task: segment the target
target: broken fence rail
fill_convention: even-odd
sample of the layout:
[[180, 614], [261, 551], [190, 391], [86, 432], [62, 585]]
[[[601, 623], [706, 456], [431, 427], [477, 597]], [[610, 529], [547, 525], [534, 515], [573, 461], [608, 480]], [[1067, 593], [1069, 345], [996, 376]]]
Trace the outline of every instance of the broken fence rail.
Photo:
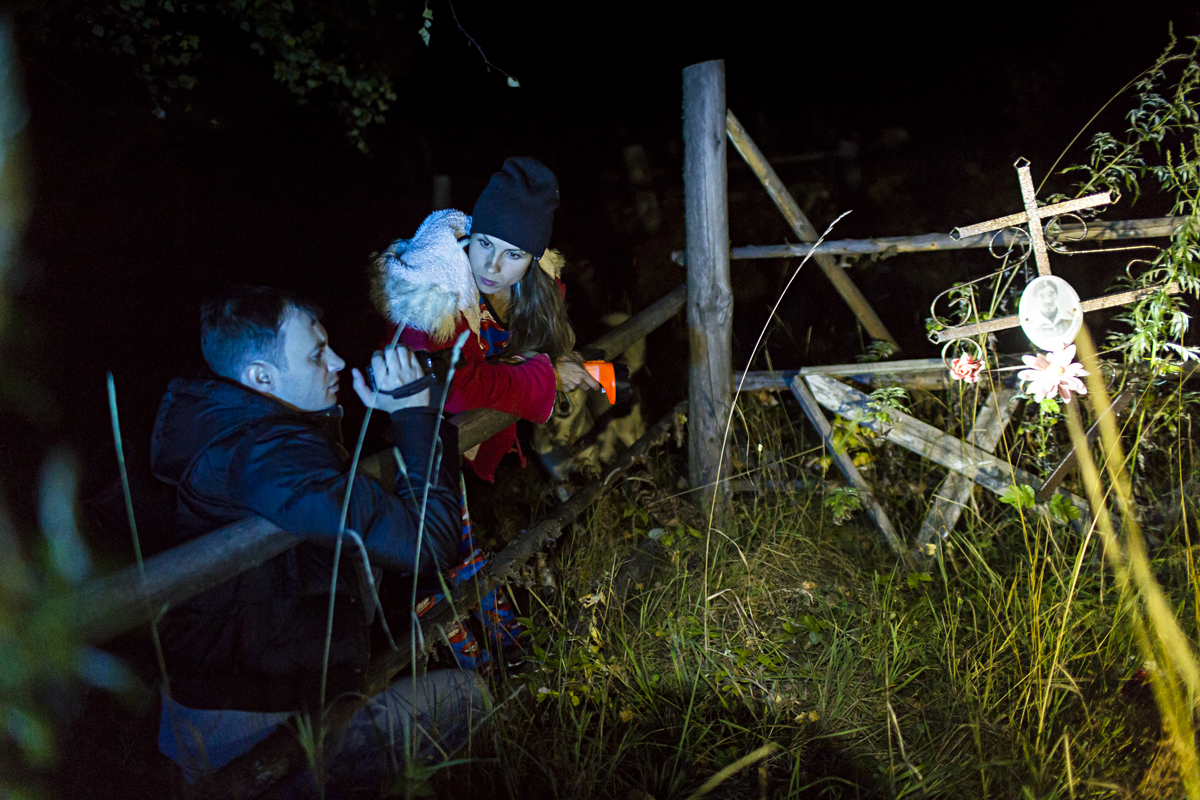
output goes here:
[[795, 376], [807, 377], [818, 375], [850, 379], [863, 383], [873, 383], [902, 384], [910, 388], [935, 390], [948, 388], [952, 382], [947, 367], [941, 359], [934, 358], [805, 367], [797, 370], [755, 371], [734, 373], [733, 388], [742, 392], [759, 391], [789, 391]]

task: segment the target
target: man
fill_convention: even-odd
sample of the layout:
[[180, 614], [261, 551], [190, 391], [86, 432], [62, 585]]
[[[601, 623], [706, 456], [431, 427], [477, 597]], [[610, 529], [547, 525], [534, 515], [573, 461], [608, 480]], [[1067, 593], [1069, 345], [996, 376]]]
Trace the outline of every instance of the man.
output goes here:
[[[437, 411], [428, 407], [429, 389], [404, 398], [388, 394], [421, 378], [421, 369], [406, 349], [396, 346], [374, 354], [371, 370], [378, 392], [354, 369], [353, 388], [364, 404], [391, 415], [395, 446], [408, 471], [393, 492], [365, 476], [352, 476], [339, 433], [338, 374], [346, 364], [331, 348], [317, 308], [286, 293], [263, 287], [238, 287], [202, 307], [200, 344], [210, 371], [197, 378], [172, 381], [162, 401], [153, 433], [151, 455], [155, 475], [176, 487], [176, 544], [255, 514], [304, 539], [297, 547], [171, 609], [159, 625], [172, 697], [165, 697], [159, 748], [186, 768], [190, 781], [199, 770], [217, 768], [259, 742], [295, 711], [319, 712], [321, 700], [361, 691], [370, 653], [370, 617], [352, 567], [363, 560], [354, 539], [360, 537], [372, 565], [410, 576], [433, 575], [454, 563], [460, 538], [458, 451], [453, 426], [442, 425], [436, 437]], [[401, 767], [408, 756], [431, 756], [464, 741], [472, 713], [483, 707], [485, 695], [474, 674], [454, 671], [404, 678], [377, 697], [354, 718], [343, 742], [325, 750], [333, 759], [326, 775], [354, 786], [387, 778], [388, 765]], [[338, 572], [330, 641], [326, 644], [334, 548], [348, 485], [343, 562]], [[390, 731], [395, 748], [380, 753], [378, 730]]]
[[1039, 336], [1050, 339], [1063, 337], [1069, 330], [1073, 322], [1073, 316], [1060, 307], [1058, 289], [1052, 281], [1047, 281], [1037, 290], [1038, 310], [1042, 319], [1035, 330]]

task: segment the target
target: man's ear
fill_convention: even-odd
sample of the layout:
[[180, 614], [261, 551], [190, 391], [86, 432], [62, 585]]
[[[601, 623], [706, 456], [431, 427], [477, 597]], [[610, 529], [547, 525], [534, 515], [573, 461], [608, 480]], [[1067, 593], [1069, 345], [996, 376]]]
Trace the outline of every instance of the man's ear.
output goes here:
[[239, 382], [252, 389], [265, 394], [273, 394], [276, 387], [274, 371], [270, 365], [262, 361], [255, 361], [243, 368], [239, 376]]

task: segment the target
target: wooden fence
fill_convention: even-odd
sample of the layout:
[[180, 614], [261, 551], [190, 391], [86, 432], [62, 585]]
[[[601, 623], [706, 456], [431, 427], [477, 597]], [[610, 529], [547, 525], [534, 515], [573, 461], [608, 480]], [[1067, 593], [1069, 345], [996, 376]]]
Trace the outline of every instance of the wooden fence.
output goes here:
[[[818, 248], [808, 244], [728, 248], [725, 146], [727, 138], [750, 166], [798, 238], [813, 243], [818, 235], [734, 114], [725, 106], [723, 61], [709, 61], [684, 69], [685, 179], [688, 249], [672, 254], [677, 262], [687, 265], [688, 281], [582, 350], [589, 358], [612, 359], [656, 329], [687, 304], [690, 352], [689, 391], [689, 476], [692, 486], [701, 488], [707, 498], [727, 483], [716, 465], [727, 462], [722, 453], [723, 429], [735, 389], [790, 389], [797, 375], [903, 376], [927, 389], [945, 386], [945, 367], [937, 360], [807, 368], [768, 374], [732, 375], [730, 259], [813, 256], [872, 336], [894, 342], [873, 309], [831, 256], [920, 252], [989, 247], [991, 235], [960, 238], [937, 234], [823, 242]], [[100, 642], [154, 618], [162, 609], [219, 584], [289, 549], [300, 540], [264, 519], [247, 519], [146, 560], [144, 576], [133, 567], [86, 583], [74, 596], [78, 623], [88, 641]], [[1185, 222], [1180, 218], [1167, 218], [1089, 223], [1087, 227], [1065, 225], [1047, 236], [1061, 241], [1108, 240], [1169, 236]], [[458, 427], [460, 446], [465, 452], [514, 422], [517, 417], [490, 409], [459, 413], [451, 422]], [[362, 459], [361, 470], [386, 480], [394, 466], [385, 455]]]

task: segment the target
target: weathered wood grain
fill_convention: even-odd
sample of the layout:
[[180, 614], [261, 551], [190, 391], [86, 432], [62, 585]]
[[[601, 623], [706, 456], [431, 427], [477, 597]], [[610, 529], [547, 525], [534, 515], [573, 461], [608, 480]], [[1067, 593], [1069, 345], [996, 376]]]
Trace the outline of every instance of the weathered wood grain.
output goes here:
[[732, 394], [727, 377], [732, 373], [732, 323], [733, 301], [729, 272], [724, 61], [715, 60], [689, 66], [683, 70], [683, 98], [684, 180], [687, 254], [687, 321], [690, 359], [688, 395], [689, 479], [692, 487], [701, 489], [701, 501], [708, 506], [714, 495], [727, 496], [729, 461], [723, 450], [725, 430], [731, 407]]
[[795, 375], [821, 375], [836, 376], [874, 385], [899, 385], [910, 389], [943, 390], [949, 388], [952, 381], [942, 359], [913, 359], [884, 362], [812, 366], [794, 370], [735, 372], [733, 378], [734, 391], [788, 391]]
[[[803, 257], [811, 252], [821, 255], [849, 255], [856, 256], [876, 254], [894, 255], [906, 253], [950, 251], [986, 248], [993, 245], [993, 234], [983, 234], [956, 239], [948, 234], [922, 234], [918, 235], [862, 239], [828, 240], [815, 247], [811, 244], [793, 244], [735, 247], [730, 250], [730, 260]], [[1068, 245], [1080, 241], [1106, 241], [1169, 237], [1185, 225], [1188, 217], [1180, 216], [1130, 220], [1090, 221], [1087, 226], [1067, 225], [1046, 234], [1046, 241]], [[995, 238], [995, 247], [1001, 250], [1017, 242], [1018, 236], [1002, 231]], [[681, 265], [686, 265], [686, 251], [673, 251], [671, 259]]]
[[[876, 415], [877, 410], [866, 395], [829, 377], [817, 375], [807, 378], [817, 402], [837, 414], [866, 427], [921, 456], [962, 474], [997, 494], [1002, 494], [1014, 485], [1038, 485], [1037, 477], [975, 446], [943, 432], [896, 409], [886, 409], [890, 419], [887, 423]], [[1079, 508], [1084, 519], [1090, 517], [1090, 509], [1083, 498], [1061, 489], [1057, 492], [1064, 495]]]
[[[969, 500], [974, 486], [973, 481], [961, 473], [952, 470], [935, 492], [933, 505], [926, 517], [918, 534], [914, 555], [918, 561], [934, 555], [928, 551], [943, 540], [956, 525], [964, 507]], [[967, 442], [991, 454], [1010, 420], [1020, 393], [1016, 388], [1001, 388], [985, 398], [978, 413], [972, 430], [967, 437]]]
[[215, 531], [145, 560], [145, 579], [134, 566], [83, 584], [70, 599], [78, 627], [86, 641], [97, 643], [155, 619], [165, 606], [177, 603], [224, 582], [286, 551], [301, 540], [261, 517], [253, 517]]

